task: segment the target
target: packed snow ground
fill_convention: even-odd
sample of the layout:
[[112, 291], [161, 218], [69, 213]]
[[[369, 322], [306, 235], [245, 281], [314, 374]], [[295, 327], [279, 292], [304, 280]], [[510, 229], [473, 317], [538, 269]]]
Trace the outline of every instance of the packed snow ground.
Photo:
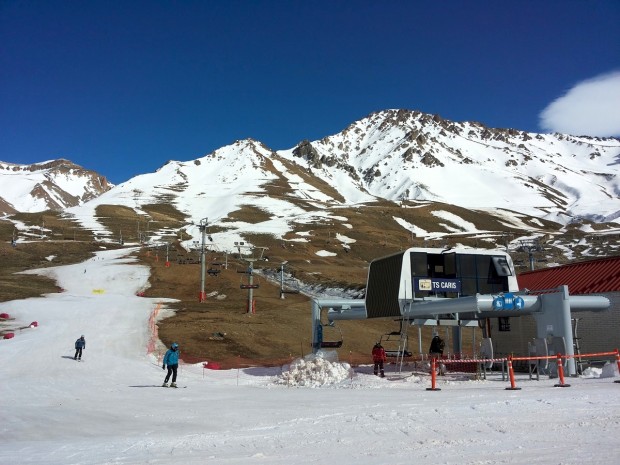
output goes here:
[[[370, 366], [354, 368], [325, 359], [300, 361], [278, 369], [205, 370], [202, 364], [180, 366], [178, 383], [183, 389], [161, 388], [164, 375], [158, 358], [163, 346], [147, 354], [152, 345], [149, 319], [162, 301], [134, 296], [147, 283], [148, 269], [134, 263], [125, 251], [102, 251], [96, 258], [80, 264], [39, 271], [57, 279], [65, 293], [0, 304], [0, 312], [10, 313], [16, 326], [25, 326], [36, 320], [40, 326], [17, 331], [14, 339], [0, 340], [1, 411], [0, 464], [312, 464], [503, 464], [617, 464], [620, 456], [620, 384], [608, 377], [570, 378], [570, 388], [553, 388], [554, 380], [529, 381], [526, 375], [517, 375], [518, 392], [504, 389], [510, 385], [497, 374], [482, 381], [452, 375], [438, 379], [441, 391], [428, 391], [430, 377], [422, 372], [397, 372], [389, 365], [385, 379], [375, 377]], [[73, 343], [83, 333], [87, 343], [82, 363], [73, 360]]]

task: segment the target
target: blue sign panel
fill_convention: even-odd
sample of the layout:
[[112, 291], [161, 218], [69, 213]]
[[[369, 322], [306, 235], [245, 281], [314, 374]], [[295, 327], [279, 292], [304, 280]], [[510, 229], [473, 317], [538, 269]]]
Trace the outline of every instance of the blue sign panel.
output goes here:
[[525, 302], [523, 298], [517, 296], [514, 300], [514, 307], [516, 310], [520, 310], [524, 309], [525, 305]]
[[460, 280], [454, 279], [425, 278], [424, 278], [414, 278], [414, 290], [417, 291], [442, 292], [448, 292], [461, 293], [461, 285]]
[[494, 310], [520, 310], [524, 308], [525, 304], [524, 299], [511, 293], [507, 293], [505, 294], [494, 298], [492, 304]]

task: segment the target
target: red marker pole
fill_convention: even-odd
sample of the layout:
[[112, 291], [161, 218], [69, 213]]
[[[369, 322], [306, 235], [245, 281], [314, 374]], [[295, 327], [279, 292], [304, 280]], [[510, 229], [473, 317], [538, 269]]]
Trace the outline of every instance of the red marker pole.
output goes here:
[[556, 387], [570, 387], [570, 384], [566, 384], [564, 381], [564, 373], [562, 361], [562, 356], [561, 354], [557, 354], [557, 366], [560, 383], [553, 385]]
[[[616, 349], [615, 352], [618, 369], [619, 374], [620, 376], [620, 354], [618, 349]], [[620, 383], [620, 380], [616, 380], [613, 382], [617, 383]]]
[[436, 357], [432, 357], [431, 360], [431, 380], [432, 384], [430, 388], [425, 389], [428, 391], [437, 391], [442, 389], [436, 387]]
[[508, 390], [518, 390], [522, 389], [516, 386], [513, 367], [512, 364], [512, 356], [509, 356], [507, 361], [509, 374], [509, 378], [510, 380], [511, 386], [507, 388], [504, 389]]

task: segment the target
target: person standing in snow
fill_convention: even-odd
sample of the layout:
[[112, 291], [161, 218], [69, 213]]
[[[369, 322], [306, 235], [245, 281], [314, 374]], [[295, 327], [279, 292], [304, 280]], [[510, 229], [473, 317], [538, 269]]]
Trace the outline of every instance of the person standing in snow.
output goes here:
[[384, 363], [386, 360], [386, 353], [384, 349], [378, 341], [374, 346], [372, 350], [372, 354], [374, 365], [374, 374], [378, 375], [380, 371], [380, 377], [385, 377], [384, 370]]
[[445, 343], [440, 337], [438, 334], [435, 334], [431, 342], [430, 348], [429, 349], [429, 353], [431, 356], [440, 357], [443, 355], [443, 351], [445, 347]]
[[74, 360], [81, 360], [82, 352], [85, 348], [86, 343], [85, 342], [85, 338], [83, 334], [79, 339], [77, 339], [75, 343], [75, 347], [76, 351], [74, 356]]
[[164, 357], [163, 362], [162, 369], [166, 370], [166, 365], [168, 370], [162, 387], [168, 387], [168, 382], [172, 374], [172, 381], [169, 387], [177, 387], [176, 381], [179, 356], [180, 352], [178, 349], [179, 345], [175, 342], [176, 343], [172, 343], [170, 349], [166, 353]]
[[445, 342], [439, 335], [435, 333], [430, 346], [429, 350], [429, 354], [431, 358], [435, 358], [438, 364], [437, 368], [439, 375], [444, 375], [446, 372], [446, 366], [438, 360], [442, 358], [445, 346]]

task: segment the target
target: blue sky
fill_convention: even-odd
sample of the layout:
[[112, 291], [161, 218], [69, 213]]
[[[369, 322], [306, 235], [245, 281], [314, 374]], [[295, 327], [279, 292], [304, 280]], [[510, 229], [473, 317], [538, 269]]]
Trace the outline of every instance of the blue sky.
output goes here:
[[275, 150], [291, 148], [303, 139], [315, 140], [336, 133], [374, 111], [395, 108], [418, 110], [458, 121], [477, 121], [492, 127], [510, 127], [529, 131], [620, 136], [620, 1], [306, 1], [22, 1], [0, 0], [0, 161], [29, 164], [62, 157], [106, 175], [114, 184], [156, 169], [169, 160], [192, 160], [239, 139], [253, 137]]

